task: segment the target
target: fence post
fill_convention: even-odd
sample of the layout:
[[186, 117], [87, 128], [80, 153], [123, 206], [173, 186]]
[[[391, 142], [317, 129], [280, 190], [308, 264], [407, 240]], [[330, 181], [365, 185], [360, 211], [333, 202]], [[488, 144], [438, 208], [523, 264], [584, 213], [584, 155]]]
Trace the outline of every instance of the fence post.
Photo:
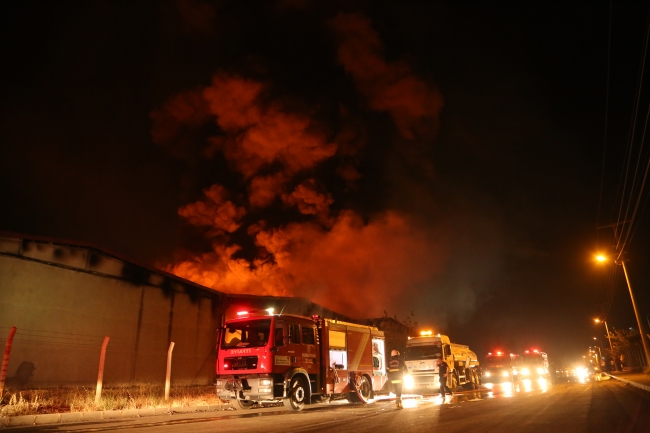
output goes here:
[[171, 342], [168, 350], [167, 361], [166, 379], [165, 386], [165, 400], [169, 400], [170, 388], [170, 379], [171, 371], [172, 353], [174, 346], [175, 342]]
[[9, 334], [6, 343], [2, 364], [0, 371], [0, 399], [1, 399], [5, 384], [8, 366], [12, 345], [14, 336], [16, 332], [16, 327], [12, 327], [9, 332]]
[[104, 365], [107, 345], [109, 340], [109, 336], [105, 336], [101, 349], [100, 356], [98, 372], [97, 386], [96, 391], [95, 402], [98, 403], [101, 397], [102, 387], [103, 381]]

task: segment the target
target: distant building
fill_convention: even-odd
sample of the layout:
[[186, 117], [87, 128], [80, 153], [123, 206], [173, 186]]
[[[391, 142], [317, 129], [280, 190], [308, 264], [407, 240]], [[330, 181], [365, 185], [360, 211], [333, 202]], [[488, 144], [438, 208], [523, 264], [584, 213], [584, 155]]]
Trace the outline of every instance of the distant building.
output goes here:
[[409, 336], [413, 336], [413, 329], [394, 318], [386, 316], [387, 317], [376, 318], [367, 320], [366, 323], [370, 326], [376, 327], [384, 332], [386, 339], [386, 347], [388, 352], [388, 356], [390, 356], [390, 351], [394, 349], [399, 350], [401, 353], [405, 351], [407, 341]]

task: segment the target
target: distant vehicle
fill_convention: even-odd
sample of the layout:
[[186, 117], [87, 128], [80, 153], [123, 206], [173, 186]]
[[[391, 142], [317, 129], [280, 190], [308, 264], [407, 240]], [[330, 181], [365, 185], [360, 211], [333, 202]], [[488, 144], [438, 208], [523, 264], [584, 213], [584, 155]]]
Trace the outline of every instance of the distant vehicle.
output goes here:
[[531, 349], [524, 352], [521, 358], [521, 365], [520, 378], [525, 379], [549, 378], [549, 363], [547, 354], [536, 349]]
[[487, 353], [484, 371], [484, 380], [487, 382], [510, 382], [518, 380], [521, 368], [521, 359], [520, 355], [500, 350]]
[[406, 389], [429, 390], [439, 390], [439, 379], [437, 361], [441, 356], [450, 368], [450, 373], [447, 377], [447, 384], [452, 390], [459, 386], [475, 389], [481, 382], [481, 375], [478, 358], [474, 352], [465, 345], [451, 343], [448, 336], [439, 334], [435, 335], [430, 331], [423, 331], [420, 336], [410, 337], [407, 342], [405, 354], [405, 363], [409, 373], [405, 376], [404, 385]]
[[565, 382], [572, 382], [585, 383], [594, 380], [599, 380], [595, 377], [601, 372], [593, 366], [577, 364], [579, 365], [564, 367], [558, 367], [554, 369], [551, 376], [556, 383]]
[[331, 399], [346, 398], [350, 401], [368, 403], [387, 381], [385, 355], [385, 341], [383, 332], [374, 327], [322, 318], [318, 316], [309, 317], [272, 314], [272, 310], [264, 313], [239, 312], [238, 318], [227, 320], [219, 332], [216, 371], [216, 393], [221, 399], [229, 401], [236, 410], [249, 409], [256, 404], [283, 402], [287, 408], [298, 411], [311, 402], [325, 402]]

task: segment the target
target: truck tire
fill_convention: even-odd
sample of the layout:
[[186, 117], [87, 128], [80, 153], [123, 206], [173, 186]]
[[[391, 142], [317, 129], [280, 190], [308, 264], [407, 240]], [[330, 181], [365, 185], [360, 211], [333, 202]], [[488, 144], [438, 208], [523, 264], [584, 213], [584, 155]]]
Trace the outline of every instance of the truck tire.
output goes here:
[[308, 391], [303, 378], [300, 377], [292, 379], [290, 387], [287, 391], [287, 397], [283, 399], [283, 403], [285, 407], [294, 411], [300, 411], [303, 409], [307, 399]]
[[478, 372], [474, 371], [472, 371], [473, 382], [475, 385], [477, 389], [480, 384], [480, 378]]
[[476, 385], [476, 380], [475, 373], [471, 370], [466, 370], [466, 382], [463, 386], [464, 389], [469, 390], [475, 390], [477, 386]]
[[230, 400], [230, 401], [232, 405], [235, 410], [247, 410], [251, 409], [254, 404], [254, 402], [250, 400], [246, 400], [234, 399], [232, 400]]
[[450, 375], [451, 377], [449, 381], [450, 382], [449, 387], [452, 391], [453, 392], [455, 391], [458, 385], [458, 380], [455, 372], [454, 372]]
[[372, 385], [368, 377], [364, 375], [360, 375], [355, 378], [355, 382], [353, 386], [353, 392], [350, 392], [349, 395], [348, 400], [352, 402], [359, 403], [368, 403], [371, 398], [372, 394]]

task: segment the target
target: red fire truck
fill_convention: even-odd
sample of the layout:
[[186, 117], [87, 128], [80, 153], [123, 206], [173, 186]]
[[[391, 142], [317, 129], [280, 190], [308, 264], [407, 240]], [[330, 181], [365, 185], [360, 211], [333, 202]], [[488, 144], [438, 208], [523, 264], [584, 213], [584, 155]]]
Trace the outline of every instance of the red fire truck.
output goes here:
[[261, 314], [244, 312], [237, 313], [239, 317], [225, 322], [219, 333], [218, 342], [218, 357], [216, 365], [216, 392], [221, 399], [229, 401], [235, 409], [250, 409], [254, 404], [262, 405], [282, 401], [286, 407], [298, 411], [308, 404], [342, 398], [355, 402], [369, 403], [374, 397], [375, 391], [380, 390], [386, 382], [385, 341], [383, 332], [373, 327], [313, 316], [312, 318], [287, 314], [272, 314], [272, 310]]
[[520, 355], [499, 350], [497, 351], [488, 353], [486, 357], [486, 367], [484, 371], [485, 382], [511, 382], [519, 379], [519, 375], [521, 368], [521, 359]]
[[549, 375], [549, 363], [547, 354], [536, 349], [531, 349], [525, 351], [522, 357], [522, 365], [521, 374], [522, 378], [547, 378]]

